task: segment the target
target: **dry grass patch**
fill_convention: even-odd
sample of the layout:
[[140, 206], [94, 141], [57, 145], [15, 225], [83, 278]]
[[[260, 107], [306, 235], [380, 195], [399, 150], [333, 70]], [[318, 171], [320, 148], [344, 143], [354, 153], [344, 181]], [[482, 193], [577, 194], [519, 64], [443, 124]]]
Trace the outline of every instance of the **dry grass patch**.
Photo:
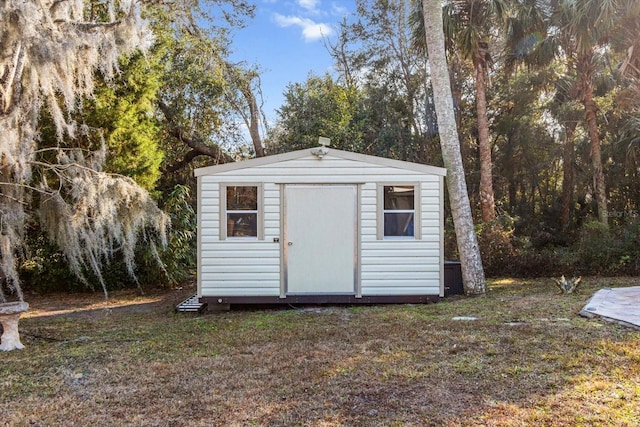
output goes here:
[[[578, 295], [558, 295], [552, 280], [494, 281], [486, 297], [472, 298], [456, 297], [436, 304], [305, 308], [242, 308], [229, 312], [194, 316], [173, 314], [172, 307], [185, 293], [157, 294], [127, 306], [138, 297], [128, 293], [114, 295], [113, 306], [98, 305], [99, 295], [91, 302], [84, 296], [69, 298], [60, 307], [49, 305], [56, 298], [32, 299], [32, 316], [20, 321], [26, 350], [1, 354], [0, 417], [7, 425], [202, 425], [336, 426], [477, 425], [506, 426], [535, 425], [640, 425], [640, 332], [576, 315], [593, 291], [603, 286], [638, 285], [636, 279], [586, 279]], [[477, 317], [476, 321], [452, 321], [455, 316]], [[64, 315], [47, 315], [65, 309]]]

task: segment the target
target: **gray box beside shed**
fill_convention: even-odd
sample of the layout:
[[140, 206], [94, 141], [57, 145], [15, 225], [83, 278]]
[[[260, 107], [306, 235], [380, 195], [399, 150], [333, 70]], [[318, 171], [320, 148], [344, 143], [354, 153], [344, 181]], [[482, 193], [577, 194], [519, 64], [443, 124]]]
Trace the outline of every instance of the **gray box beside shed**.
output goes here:
[[198, 299], [209, 304], [266, 303], [389, 303], [434, 301], [444, 296], [443, 211], [445, 169], [321, 147], [233, 163], [200, 168], [195, 171], [198, 183]]

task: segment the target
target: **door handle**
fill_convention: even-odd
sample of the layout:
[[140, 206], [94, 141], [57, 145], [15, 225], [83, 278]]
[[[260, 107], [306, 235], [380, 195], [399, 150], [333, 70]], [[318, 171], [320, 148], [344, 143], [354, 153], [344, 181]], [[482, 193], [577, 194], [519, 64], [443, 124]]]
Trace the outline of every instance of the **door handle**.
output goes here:
[[288, 246], [292, 246], [293, 244], [293, 242], [288, 242]]

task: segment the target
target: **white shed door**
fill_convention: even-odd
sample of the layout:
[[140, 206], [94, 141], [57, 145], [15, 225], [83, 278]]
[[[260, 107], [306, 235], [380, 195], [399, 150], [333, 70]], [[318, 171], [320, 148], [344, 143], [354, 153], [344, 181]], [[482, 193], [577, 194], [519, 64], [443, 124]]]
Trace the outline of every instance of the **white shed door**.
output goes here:
[[356, 276], [357, 196], [356, 186], [351, 185], [286, 185], [285, 190], [284, 246], [286, 287], [288, 294], [314, 294], [318, 293], [351, 294], [355, 293]]

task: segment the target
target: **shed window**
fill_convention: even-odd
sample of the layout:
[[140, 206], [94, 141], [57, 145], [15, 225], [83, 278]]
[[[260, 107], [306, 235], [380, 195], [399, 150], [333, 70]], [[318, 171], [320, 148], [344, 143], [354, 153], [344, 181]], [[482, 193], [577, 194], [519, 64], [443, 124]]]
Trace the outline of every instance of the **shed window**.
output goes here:
[[258, 218], [259, 214], [258, 191], [258, 186], [226, 186], [226, 237], [258, 237]]
[[415, 187], [410, 185], [396, 185], [392, 186], [383, 186], [383, 221], [384, 237], [397, 238], [415, 238], [414, 224], [414, 220], [416, 216], [415, 205]]

